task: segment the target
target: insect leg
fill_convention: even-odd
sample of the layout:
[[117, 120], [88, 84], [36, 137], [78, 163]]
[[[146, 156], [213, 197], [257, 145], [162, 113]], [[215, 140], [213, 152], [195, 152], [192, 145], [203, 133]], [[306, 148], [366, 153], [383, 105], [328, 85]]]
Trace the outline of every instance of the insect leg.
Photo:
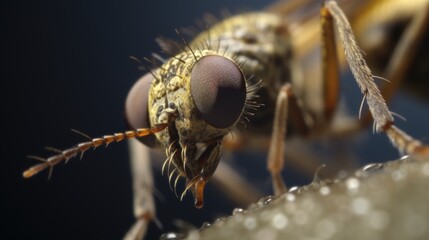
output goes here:
[[[413, 60], [416, 55], [419, 48], [423, 44], [422, 42], [425, 31], [427, 31], [429, 24], [429, 4], [426, 4], [412, 19], [406, 28], [394, 50], [385, 70], [383, 75], [391, 82], [384, 83], [381, 92], [385, 100], [388, 102], [399, 87], [401, 82], [405, 80], [407, 72], [411, 68]], [[361, 120], [363, 126], [367, 126], [372, 120], [371, 114], [368, 112]]]
[[337, 55], [337, 51], [335, 43], [335, 36], [332, 16], [323, 8], [321, 10], [322, 36], [321, 43], [322, 67], [323, 87], [324, 95], [325, 121], [329, 121], [332, 117], [337, 105], [339, 93], [339, 65]]
[[269, 151], [267, 163], [267, 167], [272, 177], [274, 192], [275, 195], [279, 195], [287, 191], [287, 188], [281, 175], [281, 172], [284, 166], [284, 148], [286, 129], [289, 109], [293, 108], [295, 122], [299, 119], [301, 119], [301, 124], [297, 131], [307, 132], [309, 127], [307, 122], [305, 119], [305, 114], [302, 108], [298, 103], [297, 99], [293, 92], [292, 87], [290, 83], [286, 83], [280, 90], [277, 99], [274, 120]]
[[419, 154], [427, 156], [429, 155], [429, 146], [423, 146], [421, 142], [413, 138], [395, 126], [393, 116], [386, 104], [374, 80], [374, 77], [371, 72], [364, 59], [360, 49], [357, 45], [356, 41], [349, 23], [344, 13], [339, 7], [335, 1], [325, 1], [322, 7], [324, 9], [334, 18], [335, 24], [339, 34], [341, 44], [345, 52], [346, 58], [353, 74], [364, 96], [370, 111], [374, 119], [375, 125], [377, 132], [385, 132], [392, 143], [400, 152], [408, 154]]
[[130, 240], [141, 239], [145, 236], [148, 224], [155, 215], [155, 205], [153, 195], [153, 179], [151, 166], [149, 149], [141, 143], [134, 139], [131, 139], [129, 143], [130, 151], [131, 166], [133, 182], [134, 204], [133, 202], [134, 214], [136, 221], [132, 228], [127, 233], [124, 239]]

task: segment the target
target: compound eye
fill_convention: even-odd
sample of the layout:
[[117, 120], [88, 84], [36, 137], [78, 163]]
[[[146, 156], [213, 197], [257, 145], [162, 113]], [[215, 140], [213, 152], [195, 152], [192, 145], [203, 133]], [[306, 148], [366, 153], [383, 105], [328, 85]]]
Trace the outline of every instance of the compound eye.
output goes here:
[[194, 66], [191, 73], [191, 93], [197, 108], [206, 122], [217, 128], [227, 128], [233, 125], [238, 119], [243, 111], [246, 95], [246, 85], [244, 77], [238, 66], [233, 62], [225, 57], [213, 55], [209, 55], [202, 58], [197, 61]]
[[[148, 73], [139, 79], [133, 86], [128, 94], [125, 105], [125, 115], [126, 121], [129, 127], [133, 129], [142, 128], [149, 128], [150, 126], [148, 107], [148, 97], [151, 84], [154, 79], [152, 75]], [[149, 135], [149, 136], [138, 138], [139, 141], [150, 147], [155, 147], [156, 143], [155, 135]]]

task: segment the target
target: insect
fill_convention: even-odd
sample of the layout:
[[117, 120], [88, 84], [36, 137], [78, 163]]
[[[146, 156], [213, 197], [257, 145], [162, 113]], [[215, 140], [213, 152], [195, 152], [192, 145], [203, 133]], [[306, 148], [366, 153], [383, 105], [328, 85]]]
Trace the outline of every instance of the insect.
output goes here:
[[[127, 110], [130, 125], [138, 130], [109, 135], [79, 144], [46, 159], [34, 157], [43, 162], [25, 171], [24, 176], [29, 177], [60, 162], [65, 161], [84, 152], [90, 148], [135, 137], [156, 136], [156, 140], [167, 153], [164, 170], [172, 181], [176, 182], [182, 177], [186, 179], [186, 185], [181, 197], [189, 191], [194, 195], [196, 207], [202, 207], [204, 187], [219, 163], [221, 144], [225, 135], [239, 126], [248, 117], [249, 132], [267, 131], [275, 118], [269, 161], [269, 168], [272, 174], [276, 195], [287, 190], [279, 174], [282, 169], [282, 147], [287, 126], [297, 134], [304, 135], [328, 134], [327, 126], [333, 116], [337, 99], [335, 83], [338, 79], [335, 72], [339, 69], [335, 60], [335, 48], [331, 22], [326, 23], [328, 35], [324, 39], [326, 54], [322, 62], [331, 71], [325, 70], [326, 98], [319, 98], [318, 103], [324, 102], [324, 106], [312, 106], [309, 98], [314, 96], [300, 78], [295, 55], [292, 51], [292, 43], [287, 41], [291, 36], [281, 17], [268, 13], [254, 13], [231, 18], [225, 23], [214, 26], [197, 37], [191, 43], [184, 42], [185, 48], [160, 66], [150, 69], [150, 73], [143, 77], [141, 84], [151, 85], [151, 88], [143, 88], [145, 92], [136, 91], [135, 95], [131, 94], [129, 99], [138, 106]], [[374, 83], [373, 76], [365, 66], [357, 48], [344, 38], [344, 48], [349, 51], [348, 61], [354, 71], [366, 100], [375, 118], [377, 131], [386, 133], [397, 148], [409, 154], [427, 151], [420, 142], [411, 138], [393, 125], [393, 116], [387, 108]], [[334, 2], [328, 1], [326, 5], [323, 19], [329, 21], [331, 14], [335, 19], [340, 33], [350, 38], [351, 34], [341, 12]], [[137, 235], [141, 235], [143, 226], [152, 216], [150, 212], [138, 213]], [[140, 101], [134, 101], [133, 96], [141, 97]], [[248, 31], [245, 27], [254, 28]], [[288, 117], [285, 109], [289, 109]], [[211, 86], [212, 82], [218, 86]]]

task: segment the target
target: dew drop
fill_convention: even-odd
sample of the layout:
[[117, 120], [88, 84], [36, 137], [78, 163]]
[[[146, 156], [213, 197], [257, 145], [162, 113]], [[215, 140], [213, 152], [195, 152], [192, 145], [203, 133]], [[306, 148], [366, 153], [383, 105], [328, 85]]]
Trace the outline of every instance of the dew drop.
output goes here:
[[246, 229], [251, 230], [255, 228], [256, 228], [257, 224], [257, 222], [255, 218], [253, 217], [249, 217], [244, 220], [243, 224]]
[[363, 171], [369, 173], [379, 170], [381, 170], [382, 169], [384, 165], [380, 163], [371, 163], [373, 164], [368, 164], [363, 167], [362, 170]]
[[288, 192], [291, 193], [295, 192], [300, 188], [298, 186], [294, 186], [290, 188]]
[[221, 224], [225, 222], [227, 218], [223, 217], [219, 218], [218, 217], [215, 221], [215, 224]]
[[283, 229], [287, 226], [288, 222], [288, 220], [286, 216], [280, 213], [279, 213], [275, 215], [274, 216], [272, 219], [272, 226], [277, 229]]
[[180, 240], [185, 239], [185, 235], [183, 234], [171, 232], [170, 233], [166, 233], [161, 235], [159, 239], [160, 240]]
[[269, 195], [269, 196], [261, 198], [258, 202], [257, 205], [260, 207], [268, 205], [272, 203], [275, 198], [275, 196]]
[[353, 193], [357, 192], [358, 189], [360, 184], [358, 179], [353, 177], [346, 179], [346, 186], [348, 190], [349, 193]]
[[253, 210], [258, 208], [258, 205], [255, 203], [253, 203], [249, 205], [248, 210]]
[[287, 200], [285, 201], [291, 202], [295, 201], [296, 198], [294, 194], [290, 193], [287, 193], [283, 195], [283, 198]]
[[371, 208], [370, 203], [366, 198], [361, 197], [354, 199], [353, 198], [351, 205], [351, 211], [358, 215], [363, 215], [367, 213], [370, 209]]
[[324, 186], [319, 189], [320, 194], [324, 196], [329, 195], [330, 191], [330, 188], [328, 186]]
[[245, 211], [241, 208], [235, 208], [234, 210], [233, 208], [232, 215], [236, 215], [241, 214]]
[[200, 228], [200, 230], [206, 229], [207, 228], [211, 226], [212, 225], [208, 222], [203, 222]]

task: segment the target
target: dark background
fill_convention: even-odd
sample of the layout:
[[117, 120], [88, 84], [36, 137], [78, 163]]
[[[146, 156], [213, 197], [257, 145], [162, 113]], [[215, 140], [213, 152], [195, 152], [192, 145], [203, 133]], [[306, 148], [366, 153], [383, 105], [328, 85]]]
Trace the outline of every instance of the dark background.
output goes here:
[[[160, 35], [175, 38], [174, 27], [192, 26], [205, 12], [218, 14], [223, 8], [235, 12], [260, 9], [267, 4], [262, 1], [213, 1], [205, 3], [198, 1], [128, 1], [121, 3], [114, 1], [16, 1], [2, 1], [2, 100], [3, 138], [1, 168], [1, 236], [5, 239], [117, 239], [123, 236], [134, 221], [132, 213], [131, 182], [129, 171], [127, 145], [123, 143], [87, 152], [83, 160], [72, 159], [66, 167], [62, 164], [55, 168], [52, 180], [47, 181], [47, 172], [25, 181], [21, 176], [23, 170], [36, 162], [25, 158], [30, 154], [46, 156], [45, 146], [65, 148], [85, 139], [68, 130], [74, 127], [94, 137], [124, 130], [123, 108], [126, 95], [135, 80], [144, 73], [137, 69], [138, 64], [129, 59], [129, 55], [142, 58], [160, 50], [153, 39]], [[151, 223], [148, 239], [157, 238], [160, 233], [173, 230], [173, 219], [183, 219], [199, 227], [204, 221], [212, 221], [217, 217], [230, 213], [235, 205], [222, 198], [219, 191], [208, 185], [205, 209], [195, 210], [189, 197], [181, 203], [168, 188], [168, 181], [156, 171], [155, 182], [166, 200], [157, 202], [158, 216], [165, 228], [161, 230]], [[412, 135], [423, 140], [428, 140], [427, 122], [429, 118], [428, 103], [400, 91], [391, 103], [393, 110], [407, 117], [408, 123], [397, 122]], [[373, 136], [368, 131], [362, 135], [354, 148], [357, 155], [370, 161], [392, 160], [399, 156], [384, 136]], [[361, 98], [355, 93], [354, 108], [356, 113]], [[254, 168], [265, 169], [264, 163], [249, 162]]]

